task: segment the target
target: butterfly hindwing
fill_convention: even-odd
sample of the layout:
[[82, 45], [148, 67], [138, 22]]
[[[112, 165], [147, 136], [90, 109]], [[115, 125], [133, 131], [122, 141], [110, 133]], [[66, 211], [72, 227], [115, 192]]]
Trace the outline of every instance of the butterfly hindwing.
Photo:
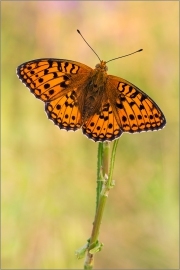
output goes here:
[[122, 133], [114, 115], [109, 100], [105, 101], [107, 102], [102, 102], [99, 111], [92, 116], [83, 124], [82, 129], [84, 134], [89, 138], [94, 140], [95, 141], [111, 141], [119, 137]]
[[70, 91], [72, 92], [69, 92], [65, 95], [46, 103], [45, 108], [47, 114], [49, 119], [51, 119], [59, 128], [68, 130], [72, 130], [74, 131], [80, 128], [82, 124], [82, 119], [81, 114], [78, 108], [76, 93], [75, 91]]

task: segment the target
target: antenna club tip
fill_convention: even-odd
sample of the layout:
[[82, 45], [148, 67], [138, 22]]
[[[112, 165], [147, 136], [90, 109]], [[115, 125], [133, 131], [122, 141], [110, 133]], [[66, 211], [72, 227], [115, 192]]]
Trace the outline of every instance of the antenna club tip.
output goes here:
[[139, 52], [144, 50], [142, 49], [140, 49]]
[[80, 32], [77, 28], [77, 31], [80, 35]]

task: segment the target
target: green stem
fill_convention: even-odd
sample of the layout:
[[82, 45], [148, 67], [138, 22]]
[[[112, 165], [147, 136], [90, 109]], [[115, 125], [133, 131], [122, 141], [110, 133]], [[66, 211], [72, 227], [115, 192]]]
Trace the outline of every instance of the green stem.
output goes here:
[[118, 143], [119, 139], [118, 139], [116, 140], [115, 140], [113, 145], [111, 157], [110, 164], [110, 168], [108, 178], [107, 185], [109, 189], [112, 185], [112, 179], [114, 166], [115, 160], [115, 156]]
[[104, 142], [103, 145], [103, 177], [105, 177], [105, 175], [108, 175], [109, 159], [109, 157], [110, 143], [108, 142]]
[[97, 181], [96, 196], [96, 210], [97, 212], [98, 203], [99, 205], [100, 194], [102, 187], [102, 174], [103, 158], [103, 143], [100, 142], [98, 145], [98, 155], [97, 170]]
[[[115, 153], [117, 148], [118, 140], [115, 140], [113, 146], [110, 164], [110, 169], [108, 174], [109, 152], [109, 143], [105, 142], [104, 144], [103, 142], [103, 173], [104, 179], [99, 199], [99, 202], [97, 206], [96, 213], [91, 236], [89, 244], [85, 261], [84, 265], [84, 269], [93, 269], [94, 259], [94, 254], [99, 251], [101, 250], [102, 244], [99, 244], [98, 240], [101, 222], [109, 192], [112, 186], [112, 177], [114, 165], [115, 157]], [[108, 179], [106, 182], [106, 175], [108, 175]], [[102, 158], [102, 155], [98, 154], [98, 159], [101, 155]], [[102, 162], [98, 161], [98, 165]], [[100, 170], [99, 168], [99, 172], [100, 174]]]

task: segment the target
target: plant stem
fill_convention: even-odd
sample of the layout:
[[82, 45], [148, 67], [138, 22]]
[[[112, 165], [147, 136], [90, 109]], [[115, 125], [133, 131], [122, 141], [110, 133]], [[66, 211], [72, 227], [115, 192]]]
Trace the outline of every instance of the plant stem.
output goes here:
[[98, 153], [97, 168], [97, 181], [96, 196], [96, 210], [97, 212], [98, 203], [99, 205], [100, 194], [102, 187], [102, 174], [103, 158], [103, 143], [100, 142], [98, 145]]
[[112, 184], [113, 168], [114, 170], [115, 156], [117, 147], [119, 139], [115, 140], [113, 145], [111, 157], [110, 164], [110, 168], [108, 178], [107, 184], [107, 188], [111, 188]]
[[[97, 191], [97, 195], [99, 199], [97, 201], [98, 203], [96, 207], [96, 213], [90, 240], [84, 265], [84, 269], [93, 269], [94, 259], [94, 254], [99, 251], [101, 250], [102, 244], [99, 243], [98, 240], [99, 235], [100, 227], [105, 206], [109, 192], [112, 186], [112, 177], [114, 165], [116, 148], [117, 148], [118, 140], [115, 140], [113, 146], [111, 159], [110, 164], [109, 176], [108, 174], [109, 154], [109, 143], [104, 141], [103, 146], [103, 152], [101, 147], [99, 144], [98, 153], [98, 159], [102, 157], [101, 162], [99, 159], [98, 162], [98, 166], [101, 164], [103, 165], [103, 176], [104, 180], [101, 188], [100, 197], [99, 194], [100, 187], [98, 185]], [[101, 179], [100, 175], [101, 173], [100, 167], [98, 167], [98, 175], [98, 179]], [[108, 176], [107, 182], [106, 180], [105, 182], [107, 174]]]
[[103, 181], [106, 173], [106, 175], [108, 175], [108, 171], [109, 155], [110, 143], [106, 142], [102, 143], [100, 142], [98, 145], [98, 154], [97, 171], [97, 181], [96, 198], [96, 212], [99, 203], [100, 195], [102, 189]]

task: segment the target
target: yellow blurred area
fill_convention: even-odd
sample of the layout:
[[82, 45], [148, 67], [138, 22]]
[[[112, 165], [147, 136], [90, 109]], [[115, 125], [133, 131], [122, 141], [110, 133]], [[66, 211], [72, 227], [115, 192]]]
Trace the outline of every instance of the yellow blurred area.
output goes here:
[[48, 120], [44, 110], [44, 104], [36, 99], [18, 79], [16, 75], [16, 67], [25, 61], [46, 57], [61, 58], [81, 62], [93, 68], [99, 61], [75, 30], [79, 29], [92, 47], [103, 60], [108, 60], [143, 48], [143, 52], [108, 63], [108, 73], [125, 79], [136, 85], [150, 96], [159, 105], [166, 117], [167, 124], [164, 130], [131, 135], [124, 133], [120, 139], [117, 150], [114, 173], [116, 184], [110, 193], [103, 218], [99, 240], [104, 243], [103, 250], [95, 256], [95, 269], [178, 269], [178, 151], [179, 147], [178, 134], [178, 90], [179, 82], [178, 61], [179, 57], [178, 38], [178, 1], [26, 1], [2, 1], [1, 5], [2, 23], [2, 52], [1, 56], [2, 78], [2, 197], [2, 254], [1, 263], [2, 269], [83, 269], [83, 260], [77, 260], [74, 254], [75, 250], [84, 245], [90, 236], [95, 207], [97, 152], [98, 144], [86, 138], [80, 130], [74, 133], [60, 130]]

